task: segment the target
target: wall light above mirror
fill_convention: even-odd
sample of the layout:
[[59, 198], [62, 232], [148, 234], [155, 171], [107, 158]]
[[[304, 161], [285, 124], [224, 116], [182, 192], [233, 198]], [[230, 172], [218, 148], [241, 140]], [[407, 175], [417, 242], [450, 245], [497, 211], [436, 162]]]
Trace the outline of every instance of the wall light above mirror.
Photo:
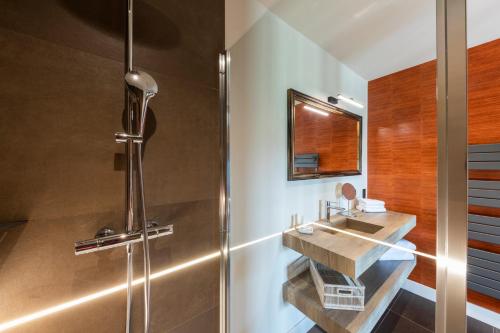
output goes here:
[[289, 88], [288, 93], [288, 181], [297, 180], [356, 175], [361, 175], [362, 137], [362, 117], [333, 105]]

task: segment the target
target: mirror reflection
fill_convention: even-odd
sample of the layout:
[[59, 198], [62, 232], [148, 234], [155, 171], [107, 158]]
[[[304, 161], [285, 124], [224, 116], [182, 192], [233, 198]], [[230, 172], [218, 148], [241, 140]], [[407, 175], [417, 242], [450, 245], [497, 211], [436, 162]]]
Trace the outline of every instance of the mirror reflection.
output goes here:
[[293, 180], [351, 175], [361, 175], [361, 132], [362, 120], [361, 116], [354, 114], [328, 103], [306, 95], [290, 88], [288, 92], [289, 126], [289, 163], [288, 168], [289, 180]]

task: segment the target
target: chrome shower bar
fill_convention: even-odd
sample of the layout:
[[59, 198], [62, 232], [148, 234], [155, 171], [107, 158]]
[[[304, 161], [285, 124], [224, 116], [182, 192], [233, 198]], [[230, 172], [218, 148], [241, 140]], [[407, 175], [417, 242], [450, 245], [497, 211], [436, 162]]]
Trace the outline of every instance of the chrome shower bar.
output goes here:
[[229, 84], [230, 55], [228, 50], [219, 55], [219, 94], [220, 116], [220, 179], [219, 210], [220, 244], [220, 250], [219, 307], [219, 333], [228, 333], [230, 330], [229, 323], [230, 295], [229, 297], [230, 285], [230, 140], [229, 122], [230, 116], [229, 111], [229, 96], [228, 92]]
[[[130, 140], [125, 140], [126, 169], [125, 178], [126, 189], [125, 200], [125, 211], [124, 226], [127, 233], [133, 233], [134, 217], [134, 205], [133, 166], [133, 155], [134, 143]], [[133, 70], [133, 0], [127, 0], [127, 7], [125, 16], [127, 24], [124, 39], [125, 43], [124, 72], [125, 76], [129, 72]], [[134, 248], [132, 243], [126, 244], [127, 262], [127, 288], [126, 311], [126, 322], [125, 333], [131, 333], [132, 329], [132, 314], [133, 292], [132, 288], [133, 274], [133, 256]], [[125, 131], [131, 133], [134, 121], [134, 111], [132, 106], [130, 93], [125, 84], [124, 99], [124, 104], [126, 115]]]
[[121, 132], [117, 133], [115, 133], [115, 141], [118, 143], [127, 143], [130, 141], [133, 143], [143, 143], [143, 137], [140, 135], [129, 134]]
[[[113, 248], [141, 242], [143, 241], [143, 234], [142, 229], [131, 233], [122, 233], [113, 235], [94, 238], [75, 242], [74, 249], [75, 247], [75, 255], [79, 255], [106, 250]], [[148, 239], [154, 239], [173, 234], [173, 224], [164, 226], [148, 227]]]

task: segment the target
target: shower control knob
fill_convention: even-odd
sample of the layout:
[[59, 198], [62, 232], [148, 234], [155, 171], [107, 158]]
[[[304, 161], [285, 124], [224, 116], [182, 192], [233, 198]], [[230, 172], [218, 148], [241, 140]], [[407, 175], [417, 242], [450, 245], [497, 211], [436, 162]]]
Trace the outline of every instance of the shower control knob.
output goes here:
[[110, 227], [105, 226], [98, 230], [95, 236], [97, 238], [99, 238], [113, 235], [116, 233], [114, 229]]

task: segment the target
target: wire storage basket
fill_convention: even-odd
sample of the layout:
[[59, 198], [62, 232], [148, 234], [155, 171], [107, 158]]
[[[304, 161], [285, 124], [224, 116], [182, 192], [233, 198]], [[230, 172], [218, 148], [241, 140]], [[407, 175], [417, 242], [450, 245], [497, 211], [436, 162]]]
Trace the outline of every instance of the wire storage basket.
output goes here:
[[360, 311], [364, 311], [365, 286], [360, 282], [346, 275], [331, 269], [323, 265], [312, 260], [310, 260], [310, 271], [323, 307], [327, 309], [336, 309]]

